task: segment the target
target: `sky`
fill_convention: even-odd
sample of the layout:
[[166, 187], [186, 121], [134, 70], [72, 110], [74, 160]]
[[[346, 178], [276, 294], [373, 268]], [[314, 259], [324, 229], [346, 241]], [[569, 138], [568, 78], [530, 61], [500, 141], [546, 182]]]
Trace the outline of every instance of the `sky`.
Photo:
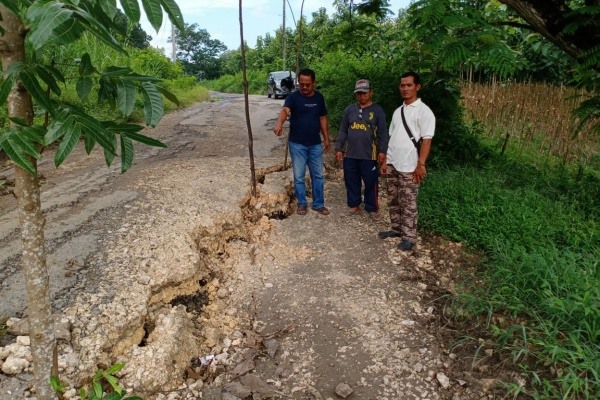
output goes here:
[[[190, 24], [197, 23], [199, 28], [207, 30], [212, 39], [217, 39], [223, 42], [230, 51], [239, 48], [240, 44], [239, 9], [239, 0], [175, 0], [182, 12], [185, 23]], [[244, 38], [250, 47], [255, 47], [257, 36], [264, 36], [268, 33], [275, 37], [275, 31], [281, 27], [283, 22], [283, 0], [242, 0], [242, 7]], [[171, 34], [171, 26], [165, 14], [163, 26], [157, 33], [143, 16], [140, 22], [143, 28], [153, 39], [152, 46], [165, 48], [165, 54], [170, 57], [172, 45], [167, 42]], [[333, 0], [304, 0], [303, 14], [309, 16], [320, 8], [325, 7], [329, 16], [333, 13]], [[294, 18], [299, 19], [302, 0], [286, 0], [286, 27], [294, 27]], [[407, 7], [412, 0], [390, 0], [390, 8], [396, 15], [398, 9]]]

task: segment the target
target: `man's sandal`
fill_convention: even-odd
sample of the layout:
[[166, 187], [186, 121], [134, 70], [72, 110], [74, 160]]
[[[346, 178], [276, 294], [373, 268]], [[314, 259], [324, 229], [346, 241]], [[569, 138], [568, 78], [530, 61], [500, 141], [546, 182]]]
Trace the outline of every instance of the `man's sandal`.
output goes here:
[[298, 206], [296, 213], [299, 215], [306, 215], [307, 213], [307, 206]]
[[328, 215], [330, 214], [329, 210], [325, 207], [320, 207], [322, 208], [314, 208], [312, 209], [322, 215]]
[[360, 207], [351, 207], [350, 209], [349, 207], [348, 215], [351, 216], [356, 216], [360, 214], [361, 212], [361, 211]]

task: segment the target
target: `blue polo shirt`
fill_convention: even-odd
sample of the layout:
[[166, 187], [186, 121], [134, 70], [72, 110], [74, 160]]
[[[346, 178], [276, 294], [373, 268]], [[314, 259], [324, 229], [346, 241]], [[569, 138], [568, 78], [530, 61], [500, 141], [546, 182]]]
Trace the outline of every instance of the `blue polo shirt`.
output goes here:
[[316, 90], [312, 96], [303, 96], [300, 91], [296, 91], [287, 96], [284, 103], [284, 107], [288, 107], [291, 111], [290, 120], [290, 130], [289, 141], [306, 146], [313, 146], [321, 143], [320, 128], [320, 117], [327, 115], [327, 110], [325, 104], [324, 98], [321, 93]]

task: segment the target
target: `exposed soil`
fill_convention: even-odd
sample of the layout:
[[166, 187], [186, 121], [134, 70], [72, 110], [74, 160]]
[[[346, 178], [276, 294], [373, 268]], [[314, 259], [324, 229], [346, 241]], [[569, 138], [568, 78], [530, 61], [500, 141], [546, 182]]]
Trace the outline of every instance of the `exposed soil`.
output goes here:
[[[49, 157], [41, 163], [43, 200], [47, 222], [46, 239], [54, 309], [69, 333], [60, 342], [61, 377], [74, 389], [100, 368], [121, 360], [128, 364], [120, 377], [125, 386], [148, 399], [337, 399], [500, 399], [505, 395], [498, 385], [502, 381], [526, 384], [492, 348], [477, 326], [466, 326], [448, 317], [448, 307], [459, 283], [472, 275], [480, 260], [467, 252], [460, 245], [435, 236], [423, 236], [415, 252], [399, 252], [393, 239], [379, 240], [377, 231], [387, 229], [385, 198], [381, 198], [383, 221], [374, 221], [365, 214], [350, 216], [347, 211], [342, 171], [334, 165], [332, 153], [326, 156], [326, 201], [332, 215], [323, 216], [311, 211], [305, 216], [296, 215], [289, 170], [284, 169], [285, 140], [274, 136], [271, 129], [283, 101], [250, 95], [259, 195], [251, 197], [248, 141], [242, 96], [215, 94], [214, 100], [167, 115], [157, 128], [147, 133], [169, 144], [167, 149], [136, 148], [135, 165], [123, 176], [116, 166], [105, 168], [100, 152], [86, 158], [81, 149], [57, 170]], [[19, 262], [19, 233], [15, 201], [7, 184], [0, 195], [0, 316], [26, 318], [26, 302]], [[0, 374], [0, 399], [30, 398], [30, 367], [15, 375]], [[6, 162], [0, 170], [0, 180], [12, 181], [12, 171]], [[14, 340], [19, 331], [14, 326], [3, 344]]]

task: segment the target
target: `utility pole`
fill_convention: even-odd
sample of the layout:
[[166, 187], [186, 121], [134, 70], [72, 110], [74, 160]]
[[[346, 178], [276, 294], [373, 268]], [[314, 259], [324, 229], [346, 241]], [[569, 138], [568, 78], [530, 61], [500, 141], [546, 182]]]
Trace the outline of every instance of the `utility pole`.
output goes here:
[[171, 32], [172, 52], [172, 62], [176, 63], [176, 51], [177, 47], [176, 40], [176, 31], [175, 27], [173, 23], [171, 23]]
[[286, 0], [283, 0], [283, 28], [282, 32], [283, 56], [283, 69], [285, 72], [286, 68], [286, 11], [285, 13], [286, 7]]

